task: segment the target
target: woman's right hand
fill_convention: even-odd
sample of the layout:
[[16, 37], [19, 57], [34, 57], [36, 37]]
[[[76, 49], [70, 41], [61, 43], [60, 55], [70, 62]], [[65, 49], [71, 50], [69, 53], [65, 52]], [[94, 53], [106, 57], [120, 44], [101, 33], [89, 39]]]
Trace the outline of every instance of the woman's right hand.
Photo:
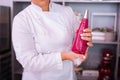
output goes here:
[[73, 52], [62, 52], [61, 56], [62, 58], [62, 60], [68, 60], [73, 61], [77, 58], [80, 58], [81, 62], [85, 61], [85, 60], [87, 56], [87, 55], [78, 54]]

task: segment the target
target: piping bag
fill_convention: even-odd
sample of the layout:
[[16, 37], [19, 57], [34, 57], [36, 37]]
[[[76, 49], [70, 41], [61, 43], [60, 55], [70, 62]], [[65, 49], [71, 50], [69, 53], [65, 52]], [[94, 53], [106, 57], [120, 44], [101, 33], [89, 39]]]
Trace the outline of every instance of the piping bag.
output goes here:
[[[82, 34], [84, 29], [88, 28], [88, 10], [86, 10], [83, 18], [82, 19], [78, 29], [77, 30], [76, 35], [75, 33], [75, 37], [73, 41], [72, 48], [71, 50], [76, 53], [79, 54], [83, 54], [84, 56], [87, 48], [87, 41], [83, 40], [80, 35], [81, 34]], [[73, 61], [74, 65], [78, 66], [82, 63], [81, 62], [80, 58], [77, 58]]]

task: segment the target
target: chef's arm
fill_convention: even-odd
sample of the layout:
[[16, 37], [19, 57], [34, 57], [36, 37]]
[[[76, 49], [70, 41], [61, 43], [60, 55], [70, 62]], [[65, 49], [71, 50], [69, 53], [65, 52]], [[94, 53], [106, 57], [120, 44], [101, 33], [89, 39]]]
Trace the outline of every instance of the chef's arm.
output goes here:
[[40, 72], [45, 71], [60, 70], [64, 69], [63, 68], [63, 64], [61, 56], [61, 52], [58, 52], [46, 54], [45, 55], [42, 53], [37, 52], [36, 48], [35, 47], [35, 41], [33, 35], [33, 34], [30, 30], [29, 25], [28, 25], [24, 16], [20, 16], [20, 15], [16, 17], [15, 17], [13, 22], [12, 35], [12, 39], [13, 45], [15, 52], [16, 58], [20, 63], [23, 66], [24, 70], [36, 72], [37, 71], [42, 71]]

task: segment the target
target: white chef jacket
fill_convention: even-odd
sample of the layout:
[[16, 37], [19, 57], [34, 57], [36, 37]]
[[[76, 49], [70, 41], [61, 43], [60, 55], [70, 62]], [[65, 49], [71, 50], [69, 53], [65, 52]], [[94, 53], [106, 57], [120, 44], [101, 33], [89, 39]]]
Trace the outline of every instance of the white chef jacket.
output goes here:
[[15, 54], [17, 59], [23, 67], [24, 68], [22, 80], [76, 80], [75, 74], [73, 68], [73, 63], [70, 61], [66, 60], [62, 61], [61, 56], [61, 52], [64, 51], [70, 51], [71, 46], [74, 34], [74, 27], [78, 27], [78, 23], [74, 14], [71, 8], [69, 7], [62, 6], [51, 2], [49, 6], [49, 10], [48, 12], [44, 11], [38, 6], [34, 4], [33, 3], [19, 13], [15, 16], [13, 21], [12, 36], [13, 48], [14, 46]]

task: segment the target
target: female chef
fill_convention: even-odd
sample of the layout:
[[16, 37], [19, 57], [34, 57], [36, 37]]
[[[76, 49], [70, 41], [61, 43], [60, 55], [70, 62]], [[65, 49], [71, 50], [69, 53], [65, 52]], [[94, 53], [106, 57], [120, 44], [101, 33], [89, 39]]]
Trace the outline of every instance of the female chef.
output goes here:
[[[75, 59], [76, 58], [80, 58], [81, 62], [82, 62], [86, 59], [88, 51], [86, 49], [86, 54], [85, 56], [78, 54], [75, 53], [71, 51], [71, 47], [73, 39], [75, 33], [74, 31], [78, 26], [79, 25], [73, 12], [71, 8], [63, 6], [50, 2], [50, 0], [32, 0], [30, 5], [22, 11], [15, 16], [13, 21], [12, 36], [12, 40], [16, 56], [17, 59], [20, 63], [24, 69], [23, 74], [22, 80], [76, 80], [75, 74], [73, 68], [73, 62]], [[85, 29], [83, 34], [81, 35], [84, 41], [85, 40], [89, 42], [87, 43], [89, 47], [92, 46], [92, 42], [91, 29]]]

